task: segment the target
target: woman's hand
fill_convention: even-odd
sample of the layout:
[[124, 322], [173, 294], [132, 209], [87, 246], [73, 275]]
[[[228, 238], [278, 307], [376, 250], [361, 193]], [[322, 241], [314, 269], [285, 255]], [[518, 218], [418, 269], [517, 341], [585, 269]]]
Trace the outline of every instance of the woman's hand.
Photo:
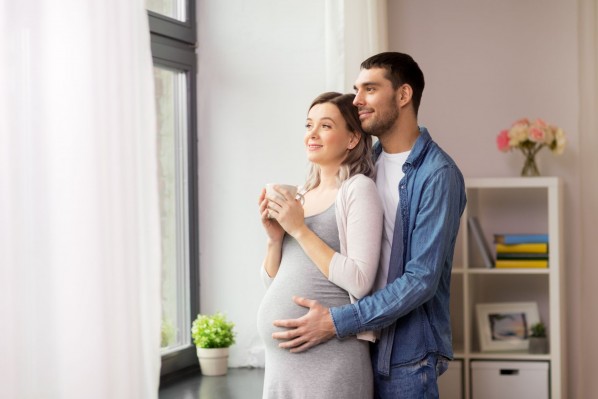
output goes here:
[[262, 224], [267, 234], [269, 239], [274, 242], [281, 242], [284, 236], [285, 232], [281, 226], [276, 219], [268, 217], [271, 211], [268, 208], [269, 201], [266, 198], [266, 190], [262, 189], [259, 199], [258, 204], [261, 217]]
[[299, 233], [306, 227], [304, 223], [304, 210], [301, 202], [297, 199], [291, 196], [291, 193], [286, 190], [275, 188], [279, 196], [266, 197], [270, 213], [282, 228], [290, 235], [296, 238]]

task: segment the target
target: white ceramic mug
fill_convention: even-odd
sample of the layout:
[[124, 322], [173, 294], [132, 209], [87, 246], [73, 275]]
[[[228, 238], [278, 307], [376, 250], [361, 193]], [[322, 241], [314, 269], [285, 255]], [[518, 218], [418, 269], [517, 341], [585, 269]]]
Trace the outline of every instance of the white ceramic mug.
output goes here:
[[[298, 187], [293, 185], [273, 183], [269, 183], [265, 185], [266, 189], [266, 195], [270, 197], [277, 197], [282, 198], [280, 194], [273, 188], [276, 186], [281, 190], [285, 190], [289, 192], [295, 199], [299, 199], [302, 205], [304, 204], [304, 197], [302, 193], [298, 193]], [[273, 217], [269, 215], [270, 219]]]

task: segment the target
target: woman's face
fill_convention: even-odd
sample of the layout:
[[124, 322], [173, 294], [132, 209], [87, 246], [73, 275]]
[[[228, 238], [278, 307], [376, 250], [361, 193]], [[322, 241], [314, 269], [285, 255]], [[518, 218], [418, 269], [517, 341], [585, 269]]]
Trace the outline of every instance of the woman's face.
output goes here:
[[309, 161], [322, 166], [335, 166], [339, 167], [350, 149], [354, 148], [358, 141], [357, 136], [348, 129], [346, 122], [336, 105], [328, 103], [314, 105], [309, 111], [306, 123], [306, 131], [304, 142], [306, 146], [307, 156]]

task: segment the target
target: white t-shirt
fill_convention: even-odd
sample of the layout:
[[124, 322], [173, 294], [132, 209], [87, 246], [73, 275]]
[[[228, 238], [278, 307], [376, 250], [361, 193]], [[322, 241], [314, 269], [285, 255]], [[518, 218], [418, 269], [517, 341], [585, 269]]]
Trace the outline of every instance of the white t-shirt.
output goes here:
[[396, 214], [399, 201], [399, 194], [398, 185], [404, 174], [402, 167], [410, 153], [409, 151], [393, 154], [386, 153], [382, 151], [376, 162], [376, 186], [381, 199], [384, 212], [384, 226], [381, 249], [380, 264], [379, 269], [374, 287], [374, 291], [380, 289], [386, 286], [393, 238]]

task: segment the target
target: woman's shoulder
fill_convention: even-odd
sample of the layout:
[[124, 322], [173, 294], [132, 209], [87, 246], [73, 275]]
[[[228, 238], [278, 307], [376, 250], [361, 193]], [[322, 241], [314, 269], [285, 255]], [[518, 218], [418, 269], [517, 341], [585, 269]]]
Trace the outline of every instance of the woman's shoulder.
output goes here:
[[363, 201], [368, 202], [372, 200], [372, 197], [378, 198], [378, 194], [376, 184], [373, 179], [362, 174], [356, 174], [343, 182], [339, 191], [339, 197], [343, 198], [350, 203], [355, 201], [359, 202]]
[[382, 208], [375, 181], [373, 179], [362, 174], [357, 174], [343, 182], [337, 198], [337, 209], [341, 212], [347, 212], [349, 208], [365, 210], [369, 214], [381, 214]]
[[342, 186], [349, 190], [368, 190], [376, 188], [375, 181], [371, 178], [362, 174], [356, 174], [351, 177], [343, 182]]

